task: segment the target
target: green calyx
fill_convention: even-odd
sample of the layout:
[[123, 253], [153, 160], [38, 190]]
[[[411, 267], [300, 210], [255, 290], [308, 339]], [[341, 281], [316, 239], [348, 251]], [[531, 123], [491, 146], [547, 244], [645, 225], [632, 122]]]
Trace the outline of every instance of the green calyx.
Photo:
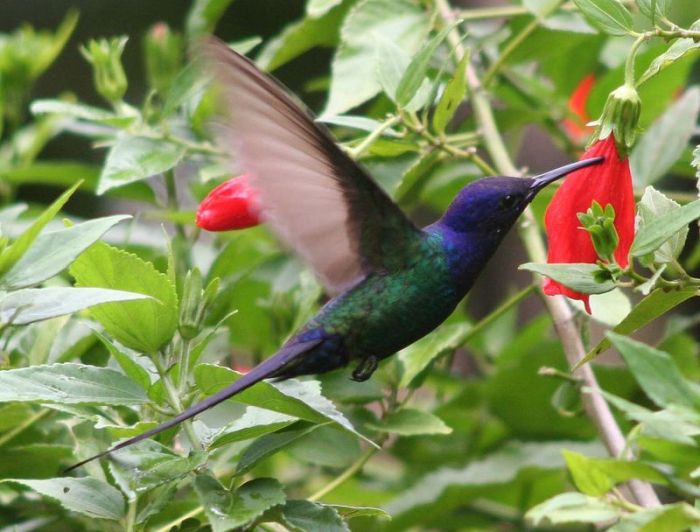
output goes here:
[[84, 58], [92, 64], [95, 87], [98, 93], [112, 104], [121, 101], [126, 91], [128, 84], [121, 60], [122, 54], [128, 38], [123, 36], [110, 39], [91, 40], [85, 46], [81, 46], [80, 51]]
[[641, 111], [641, 100], [637, 91], [632, 85], [624, 84], [610, 93], [607, 99], [602, 115], [596, 123], [597, 128], [593, 137], [593, 141], [605, 139], [612, 133], [615, 139], [617, 148], [621, 157], [626, 157], [635, 141], [638, 130], [638, 123]]
[[613, 206], [609, 204], [603, 209], [598, 202], [594, 201], [591, 206], [585, 213], [578, 213], [578, 218], [582, 225], [582, 228], [589, 233], [595, 250], [599, 257], [604, 261], [610, 263], [614, 263], [614, 253], [618, 246], [619, 242], [619, 237], [614, 224], [615, 216], [615, 212]]

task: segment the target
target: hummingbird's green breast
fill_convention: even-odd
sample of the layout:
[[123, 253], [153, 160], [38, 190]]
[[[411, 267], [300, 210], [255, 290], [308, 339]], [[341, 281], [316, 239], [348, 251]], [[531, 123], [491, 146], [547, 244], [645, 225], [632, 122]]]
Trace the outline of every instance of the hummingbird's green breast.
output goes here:
[[376, 273], [370, 275], [355, 287], [329, 302], [305, 328], [309, 329], [321, 327], [328, 335], [341, 335], [349, 358], [363, 358], [369, 356], [382, 358], [390, 355], [420, 338], [438, 326], [454, 309], [460, 298], [453, 288], [441, 235], [425, 233], [425, 237], [418, 242], [410, 261], [405, 267], [390, 273]]

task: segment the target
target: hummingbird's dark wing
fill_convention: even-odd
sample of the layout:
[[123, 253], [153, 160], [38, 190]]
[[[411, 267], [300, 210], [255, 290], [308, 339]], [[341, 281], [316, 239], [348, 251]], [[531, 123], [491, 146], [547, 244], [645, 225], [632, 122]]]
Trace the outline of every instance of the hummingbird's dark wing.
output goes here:
[[271, 224], [274, 231], [312, 266], [328, 290], [335, 295], [355, 284], [371, 271], [391, 271], [401, 268], [410, 257], [413, 242], [421, 238], [421, 232], [360, 166], [339, 148], [326, 129], [313, 121], [309, 112], [291, 98], [277, 81], [262, 72], [249, 60], [233, 51], [221, 41], [210, 39], [203, 46], [219, 85], [226, 119], [216, 125], [220, 143], [232, 150], [238, 167], [250, 176], [261, 197], [263, 218]]

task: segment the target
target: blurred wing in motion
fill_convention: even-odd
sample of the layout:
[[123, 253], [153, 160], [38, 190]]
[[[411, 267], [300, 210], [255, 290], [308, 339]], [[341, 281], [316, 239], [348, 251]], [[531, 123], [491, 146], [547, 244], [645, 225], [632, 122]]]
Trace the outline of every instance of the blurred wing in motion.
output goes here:
[[216, 131], [220, 145], [233, 154], [240, 169], [251, 176], [253, 185], [260, 193], [264, 219], [270, 223], [274, 231], [312, 266], [330, 293], [337, 294], [355, 284], [371, 271], [389, 271], [400, 269], [410, 257], [414, 242], [421, 238], [421, 232], [360, 166], [339, 148], [325, 128], [314, 122], [309, 112], [296, 103], [276, 80], [260, 71], [251, 61], [233, 51], [223, 42], [211, 38], [204, 45], [204, 53], [218, 82], [224, 113], [222, 123], [217, 123]]

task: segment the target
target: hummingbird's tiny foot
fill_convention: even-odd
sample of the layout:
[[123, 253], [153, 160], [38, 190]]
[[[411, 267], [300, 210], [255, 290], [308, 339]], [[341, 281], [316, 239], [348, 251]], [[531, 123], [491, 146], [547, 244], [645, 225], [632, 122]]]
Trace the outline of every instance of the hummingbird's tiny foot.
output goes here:
[[370, 378], [378, 366], [379, 360], [376, 356], [371, 355], [364, 358], [353, 372], [352, 375], [352, 380], [357, 382], [361, 382], [365, 381]]

